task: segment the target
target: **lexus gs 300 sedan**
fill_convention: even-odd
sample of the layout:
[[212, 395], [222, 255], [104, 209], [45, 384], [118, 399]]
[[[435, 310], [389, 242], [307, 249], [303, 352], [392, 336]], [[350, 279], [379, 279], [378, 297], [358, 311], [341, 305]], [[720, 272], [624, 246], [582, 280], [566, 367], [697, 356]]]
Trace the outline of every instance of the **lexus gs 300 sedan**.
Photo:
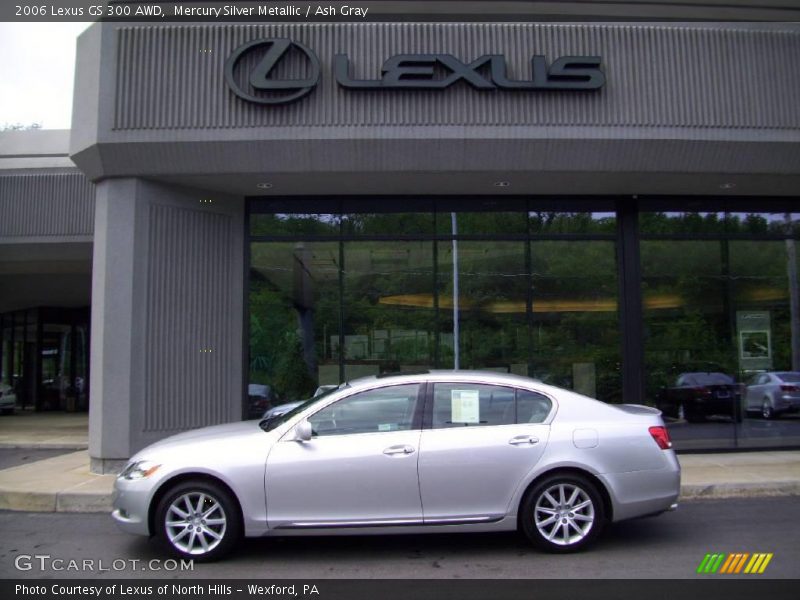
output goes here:
[[659, 411], [640, 405], [610, 405], [523, 377], [482, 372], [434, 371], [424, 373], [373, 377], [346, 383], [271, 419], [213, 426], [176, 435], [149, 446], [134, 456], [115, 482], [113, 519], [127, 532], [158, 537], [178, 557], [212, 561], [232, 549], [241, 536], [266, 536], [500, 531], [520, 529], [537, 547], [561, 553], [580, 549], [595, 539], [607, 523], [664, 512], [677, 506], [681, 471]]

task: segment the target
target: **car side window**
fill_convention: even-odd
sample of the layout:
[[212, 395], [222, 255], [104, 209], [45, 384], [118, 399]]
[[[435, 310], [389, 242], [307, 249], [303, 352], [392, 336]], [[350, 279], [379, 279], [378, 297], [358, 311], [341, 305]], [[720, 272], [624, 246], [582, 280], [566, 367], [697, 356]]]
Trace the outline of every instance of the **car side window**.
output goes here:
[[406, 384], [369, 390], [349, 396], [322, 409], [307, 419], [312, 427], [312, 436], [327, 436], [411, 430], [418, 400], [419, 384]]
[[550, 412], [552, 407], [552, 403], [550, 399], [542, 394], [527, 390], [517, 390], [516, 394], [517, 408], [516, 423], [541, 423], [546, 419]]
[[509, 387], [467, 383], [434, 383], [432, 428], [504, 425], [519, 423], [535, 423], [542, 422], [550, 412], [551, 402], [547, 397], [536, 393]]

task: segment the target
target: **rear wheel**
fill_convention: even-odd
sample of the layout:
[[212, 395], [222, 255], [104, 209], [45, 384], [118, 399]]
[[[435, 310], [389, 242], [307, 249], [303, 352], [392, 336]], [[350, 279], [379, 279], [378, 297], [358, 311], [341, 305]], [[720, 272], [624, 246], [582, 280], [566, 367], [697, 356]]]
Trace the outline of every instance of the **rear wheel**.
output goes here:
[[156, 534], [164, 546], [173, 554], [181, 558], [203, 561], [217, 560], [232, 550], [241, 536], [241, 525], [239, 515], [238, 504], [224, 488], [212, 482], [198, 480], [184, 482], [177, 485], [162, 498], [158, 506], [156, 516]]
[[764, 398], [761, 409], [761, 413], [763, 418], [769, 420], [775, 418], [776, 414], [769, 399], [768, 398]]
[[605, 519], [603, 502], [595, 486], [587, 479], [579, 475], [555, 475], [540, 482], [526, 495], [521, 508], [522, 530], [534, 545], [551, 552], [562, 553], [576, 551], [584, 547], [597, 537], [602, 529]]

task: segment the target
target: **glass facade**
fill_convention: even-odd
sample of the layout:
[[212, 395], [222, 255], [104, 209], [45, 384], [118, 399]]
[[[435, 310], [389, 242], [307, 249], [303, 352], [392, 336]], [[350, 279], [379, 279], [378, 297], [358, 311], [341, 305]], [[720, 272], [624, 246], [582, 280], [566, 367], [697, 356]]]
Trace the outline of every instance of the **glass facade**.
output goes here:
[[[782, 203], [749, 200], [638, 200], [606, 198], [387, 198], [251, 199], [249, 203], [249, 416], [256, 417], [269, 406], [312, 396], [318, 388], [361, 376], [436, 368], [480, 369], [523, 374], [609, 402], [634, 402], [660, 407], [679, 449], [776, 446], [800, 443], [800, 419], [779, 384], [776, 394], [749, 386], [760, 374], [797, 369], [800, 358], [796, 240], [800, 233], [800, 216]], [[768, 396], [772, 413], [764, 418], [763, 403]]]
[[81, 411], [88, 411], [89, 393], [89, 309], [41, 307], [0, 314], [0, 383], [10, 386], [16, 398], [17, 407], [23, 409]]

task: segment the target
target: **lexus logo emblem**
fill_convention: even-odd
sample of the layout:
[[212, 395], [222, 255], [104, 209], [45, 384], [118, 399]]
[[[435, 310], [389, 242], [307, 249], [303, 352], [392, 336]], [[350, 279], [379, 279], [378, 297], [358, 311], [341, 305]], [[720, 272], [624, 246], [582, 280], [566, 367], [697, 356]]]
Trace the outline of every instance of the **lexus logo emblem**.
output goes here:
[[[250, 102], [268, 105], [282, 104], [294, 101], [310, 93], [318, 83], [320, 76], [320, 63], [315, 53], [303, 44], [286, 38], [272, 38], [253, 41], [240, 46], [228, 58], [225, 65], [225, 78], [232, 91], [241, 98]], [[293, 52], [301, 52], [308, 64], [306, 75], [299, 79], [280, 79], [272, 77], [274, 69]], [[247, 78], [247, 84], [242, 85], [242, 76], [237, 76], [237, 67], [243, 59], [249, 60], [252, 54], [257, 62]]]

